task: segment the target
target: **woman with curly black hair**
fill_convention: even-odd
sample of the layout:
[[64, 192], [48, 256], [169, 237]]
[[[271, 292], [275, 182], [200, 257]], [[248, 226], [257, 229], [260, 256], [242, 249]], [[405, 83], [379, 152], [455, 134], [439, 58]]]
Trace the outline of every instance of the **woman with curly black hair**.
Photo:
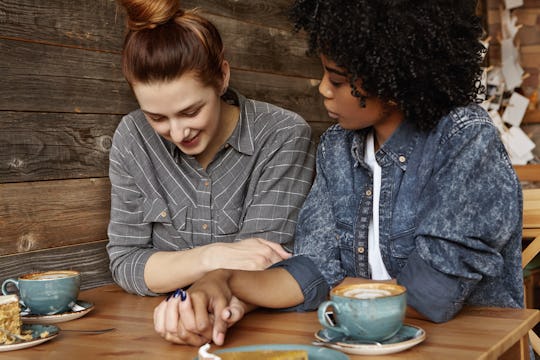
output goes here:
[[[480, 21], [475, 14], [475, 2], [468, 0], [405, 1], [399, 0], [358, 0], [345, 2], [338, 0], [296, 0], [292, 14], [297, 29], [307, 31], [311, 51], [321, 57], [324, 73], [319, 89], [330, 117], [338, 121], [321, 138], [318, 150], [316, 179], [301, 211], [295, 234], [295, 256], [260, 272], [218, 270], [208, 274], [191, 286], [185, 299], [178, 304], [179, 314], [173, 314], [169, 325], [157, 324], [155, 329], [171, 341], [198, 345], [213, 339], [216, 344], [223, 344], [226, 328], [241, 318], [247, 309], [256, 306], [312, 311], [325, 299], [330, 289], [349, 276], [377, 280], [393, 280], [407, 287], [408, 314], [443, 323], [455, 316], [464, 305], [522, 307], [523, 297], [521, 262], [521, 188], [496, 130], [485, 111], [475, 103], [480, 92], [481, 61], [485, 50], [479, 40], [482, 34]], [[228, 306], [231, 299], [241, 299], [247, 306]], [[212, 326], [207, 309], [216, 316]]]

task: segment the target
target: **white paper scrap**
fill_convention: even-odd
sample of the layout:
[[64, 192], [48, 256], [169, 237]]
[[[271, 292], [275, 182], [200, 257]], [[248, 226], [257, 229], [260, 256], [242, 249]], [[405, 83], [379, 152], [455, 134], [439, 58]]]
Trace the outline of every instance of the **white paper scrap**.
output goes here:
[[513, 9], [524, 5], [524, 1], [522, 0], [505, 0], [505, 5], [506, 9]]
[[514, 126], [520, 126], [528, 106], [529, 102], [528, 98], [514, 91], [511, 96], [505, 109], [502, 116], [503, 121], [510, 124]]

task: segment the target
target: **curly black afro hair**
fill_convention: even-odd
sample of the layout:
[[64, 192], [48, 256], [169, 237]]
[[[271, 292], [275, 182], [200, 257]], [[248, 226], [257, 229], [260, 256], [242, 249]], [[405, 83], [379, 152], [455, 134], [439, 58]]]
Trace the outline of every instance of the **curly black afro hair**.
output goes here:
[[296, 0], [291, 9], [291, 17], [297, 31], [306, 30], [309, 40], [309, 49], [312, 54], [322, 54], [349, 71], [353, 96], [360, 96], [353, 85], [356, 79], [361, 79], [362, 89], [370, 96], [374, 96], [386, 101], [395, 101], [403, 111], [406, 119], [413, 122], [421, 129], [428, 130], [434, 127], [442, 116], [448, 113], [452, 108], [478, 102], [481, 91], [481, 63], [486, 50], [480, 41], [483, 32], [480, 18], [476, 14], [476, 0]]

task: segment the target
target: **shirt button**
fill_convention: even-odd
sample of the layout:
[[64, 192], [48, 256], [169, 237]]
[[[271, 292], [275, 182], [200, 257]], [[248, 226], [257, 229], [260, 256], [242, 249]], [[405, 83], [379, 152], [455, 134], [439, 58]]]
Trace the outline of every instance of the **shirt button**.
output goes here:
[[209, 181], [205, 181], [204, 184], [205, 187], [208, 187], [209, 185]]
[[230, 145], [228, 143], [224, 145], [225, 150], [226, 149], [229, 148]]
[[161, 217], [165, 218], [167, 216], [167, 212], [166, 211], [162, 211], [160, 214]]
[[361, 246], [357, 248], [357, 252], [360, 254], [363, 254], [365, 252], [365, 248]]
[[400, 163], [404, 163], [406, 161], [406, 157], [402, 155], [398, 157], [398, 159]]
[[205, 224], [202, 225], [203, 230], [207, 230], [208, 226], [209, 225], [205, 223]]
[[369, 190], [366, 190], [365, 194], [368, 196], [371, 196], [372, 194], [372, 193], [371, 189], [367, 189]]

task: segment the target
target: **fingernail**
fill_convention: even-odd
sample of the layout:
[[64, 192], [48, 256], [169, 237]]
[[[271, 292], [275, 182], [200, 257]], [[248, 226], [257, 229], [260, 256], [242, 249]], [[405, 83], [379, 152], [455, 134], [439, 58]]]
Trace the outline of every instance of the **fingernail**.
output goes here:
[[181, 301], [185, 301], [187, 296], [185, 290], [184, 290], [180, 288], [174, 292], [173, 297], [176, 298], [180, 296]]
[[167, 300], [168, 302], [173, 294], [171, 291], [167, 296], [166, 298], [166, 302]]
[[226, 310], [226, 319], [230, 319], [231, 318], [232, 314], [230, 310]]

